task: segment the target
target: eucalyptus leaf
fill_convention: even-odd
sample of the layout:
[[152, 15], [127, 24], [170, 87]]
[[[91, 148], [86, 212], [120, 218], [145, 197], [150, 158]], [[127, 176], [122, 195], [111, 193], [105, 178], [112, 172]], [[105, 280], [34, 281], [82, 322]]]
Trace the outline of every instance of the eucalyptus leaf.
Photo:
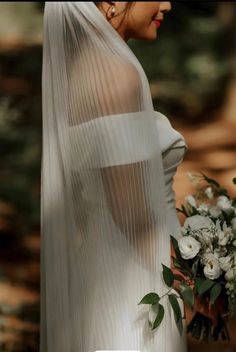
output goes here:
[[151, 293], [146, 294], [141, 300], [138, 304], [138, 305], [141, 304], [155, 304], [159, 302], [160, 298], [160, 297], [157, 293], [153, 292], [149, 292]]
[[162, 274], [163, 274], [164, 281], [168, 287], [172, 287], [174, 280], [174, 275], [171, 269], [166, 266], [163, 264], [162, 263], [163, 270]]
[[192, 288], [185, 283], [186, 282], [181, 282], [180, 285], [180, 292], [181, 296], [186, 304], [192, 308], [194, 305], [194, 294]]

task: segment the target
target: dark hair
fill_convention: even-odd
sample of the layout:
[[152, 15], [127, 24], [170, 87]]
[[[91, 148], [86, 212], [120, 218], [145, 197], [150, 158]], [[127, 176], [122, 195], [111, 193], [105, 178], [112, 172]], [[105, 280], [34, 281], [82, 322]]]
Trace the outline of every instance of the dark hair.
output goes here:
[[[115, 17], [120, 14], [120, 13], [125, 12], [125, 14], [122, 20], [117, 29], [118, 29], [120, 25], [121, 25], [125, 18], [131, 8], [135, 3], [136, 2], [128, 2], [125, 8], [122, 12], [119, 13], [114, 15], [113, 17]], [[99, 6], [99, 4], [103, 3], [101, 2], [95, 2], [93, 3], [97, 6]], [[106, 18], [109, 22], [109, 19], [107, 15], [108, 15], [108, 10], [106, 13]], [[106, 1], [109, 3], [112, 1]]]

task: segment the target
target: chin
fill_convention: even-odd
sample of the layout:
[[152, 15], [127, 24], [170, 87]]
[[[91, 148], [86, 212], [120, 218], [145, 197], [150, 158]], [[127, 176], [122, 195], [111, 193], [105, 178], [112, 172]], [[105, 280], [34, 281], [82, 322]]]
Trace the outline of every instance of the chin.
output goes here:
[[135, 36], [135, 39], [144, 40], [154, 40], [158, 37], [157, 36], [156, 30], [155, 32], [151, 32], [144, 34], [143, 33]]
[[157, 38], [157, 34], [156, 31], [154, 32], [149, 34], [142, 39], [151, 40], [149, 41], [154, 40]]

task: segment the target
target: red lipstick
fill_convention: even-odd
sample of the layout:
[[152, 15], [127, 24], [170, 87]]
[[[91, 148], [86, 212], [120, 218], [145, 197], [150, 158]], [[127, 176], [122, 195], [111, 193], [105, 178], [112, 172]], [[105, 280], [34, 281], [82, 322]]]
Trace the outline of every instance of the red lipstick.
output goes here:
[[161, 20], [154, 19], [153, 22], [156, 26], [158, 28], [159, 28], [161, 24]]

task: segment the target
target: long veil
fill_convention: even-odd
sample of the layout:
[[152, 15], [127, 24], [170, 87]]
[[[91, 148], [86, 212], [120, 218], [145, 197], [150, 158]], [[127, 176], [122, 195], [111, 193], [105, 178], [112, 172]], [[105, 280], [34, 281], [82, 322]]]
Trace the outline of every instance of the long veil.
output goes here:
[[42, 90], [43, 120], [42, 136], [43, 140], [41, 179], [41, 289], [40, 352], [92, 352], [99, 349], [123, 349], [156, 352], [156, 346], [163, 352], [171, 352], [175, 349], [171, 344], [170, 311], [166, 310], [164, 320], [160, 327], [152, 332], [147, 325], [148, 305], [137, 305], [145, 294], [152, 291], [163, 293], [166, 289], [161, 274], [161, 264], [170, 265], [170, 241], [167, 224], [164, 175], [162, 157], [149, 84], [142, 66], [127, 44], [101, 13], [93, 2], [46, 2], [44, 14]]

